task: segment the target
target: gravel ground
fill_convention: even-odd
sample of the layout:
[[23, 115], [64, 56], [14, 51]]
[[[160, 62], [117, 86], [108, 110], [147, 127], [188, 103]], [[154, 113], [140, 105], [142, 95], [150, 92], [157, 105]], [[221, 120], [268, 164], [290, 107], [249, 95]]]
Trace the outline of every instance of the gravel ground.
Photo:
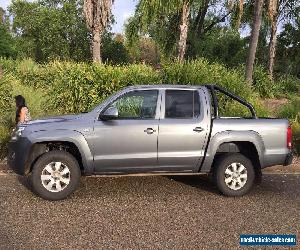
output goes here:
[[297, 234], [300, 238], [300, 174], [267, 174], [263, 176], [263, 183], [259, 186], [255, 186], [249, 194], [240, 198], [230, 198], [219, 195], [217, 190], [206, 176], [154, 177], [141, 177], [99, 178], [87, 177], [83, 178], [79, 190], [69, 198], [63, 201], [51, 202], [39, 198], [32, 194], [28, 187], [26, 179], [10, 174], [0, 174], [0, 249], [85, 249], [89, 248], [94, 249], [234, 249], [239, 248], [239, 235], [244, 233], [289, 234]]

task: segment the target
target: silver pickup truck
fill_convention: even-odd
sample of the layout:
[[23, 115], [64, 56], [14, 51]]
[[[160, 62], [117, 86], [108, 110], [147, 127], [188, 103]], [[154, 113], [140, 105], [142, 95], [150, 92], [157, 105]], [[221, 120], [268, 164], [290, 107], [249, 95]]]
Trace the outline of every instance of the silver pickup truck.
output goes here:
[[[33, 191], [44, 199], [55, 200], [64, 199], [76, 189], [79, 183], [81, 175], [132, 175], [136, 174], [167, 175], [193, 175], [207, 173], [212, 175], [214, 181], [221, 193], [230, 196], [241, 196], [248, 192], [253, 184], [256, 177], [261, 176], [261, 169], [267, 167], [275, 165], [288, 165], [292, 162], [291, 143], [291, 129], [287, 120], [283, 119], [270, 119], [264, 118], [258, 119], [251, 104], [222, 88], [215, 85], [192, 86], [168, 85], [146, 85], [129, 87], [112, 96], [90, 112], [77, 115], [62, 116], [32, 121], [21, 125], [16, 128], [9, 144], [9, 151], [8, 162], [11, 168], [20, 175], [30, 175]], [[246, 107], [251, 115], [247, 118], [235, 117], [223, 117], [219, 115], [220, 108], [218, 103], [222, 94]]]

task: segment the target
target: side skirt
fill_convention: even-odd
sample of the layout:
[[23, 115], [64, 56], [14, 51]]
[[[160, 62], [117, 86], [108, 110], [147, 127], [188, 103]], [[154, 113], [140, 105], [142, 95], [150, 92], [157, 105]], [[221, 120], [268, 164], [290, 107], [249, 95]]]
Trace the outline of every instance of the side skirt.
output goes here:
[[118, 177], [135, 176], [173, 176], [189, 176], [202, 175], [206, 175], [209, 173], [203, 172], [202, 173], [196, 172], [179, 172], [181, 173], [175, 172], [153, 172], [149, 173], [134, 173], [128, 174], [116, 173], [102, 174], [98, 174], [90, 175], [88, 176], [97, 177]]

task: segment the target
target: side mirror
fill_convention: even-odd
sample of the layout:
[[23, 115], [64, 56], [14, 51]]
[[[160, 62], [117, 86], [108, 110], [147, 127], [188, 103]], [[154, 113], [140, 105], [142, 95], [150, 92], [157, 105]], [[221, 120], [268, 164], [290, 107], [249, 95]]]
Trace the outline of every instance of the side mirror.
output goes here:
[[104, 112], [100, 114], [99, 119], [104, 120], [110, 120], [117, 119], [118, 117], [118, 109], [115, 107], [109, 107], [109, 108], [104, 111]]

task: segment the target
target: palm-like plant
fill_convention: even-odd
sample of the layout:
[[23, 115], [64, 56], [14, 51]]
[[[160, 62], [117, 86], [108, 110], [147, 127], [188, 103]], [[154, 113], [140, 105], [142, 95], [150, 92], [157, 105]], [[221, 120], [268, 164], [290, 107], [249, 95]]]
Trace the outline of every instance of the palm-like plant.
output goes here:
[[113, 0], [84, 0], [83, 10], [86, 22], [88, 28], [92, 34], [92, 46], [93, 62], [101, 62], [101, 44], [102, 36], [107, 26], [111, 19], [111, 11]]

